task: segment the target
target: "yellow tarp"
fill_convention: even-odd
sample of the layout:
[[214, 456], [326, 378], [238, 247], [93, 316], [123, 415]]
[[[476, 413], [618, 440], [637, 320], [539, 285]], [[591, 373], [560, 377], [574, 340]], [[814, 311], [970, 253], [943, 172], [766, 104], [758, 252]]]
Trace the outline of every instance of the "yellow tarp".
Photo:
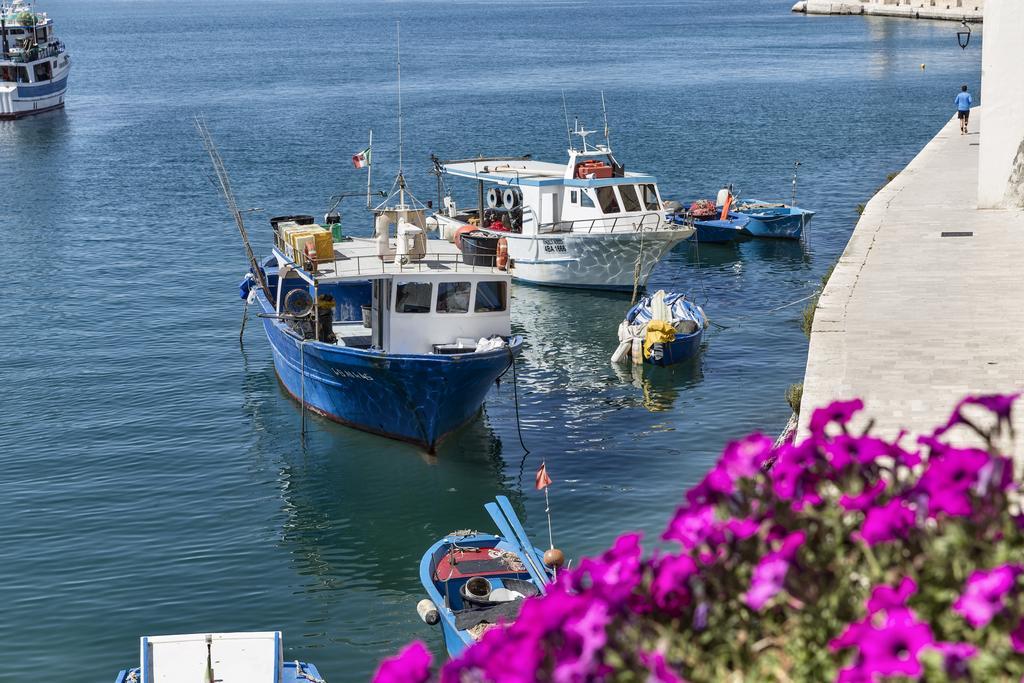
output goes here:
[[653, 345], [657, 343], [666, 343], [675, 340], [676, 331], [674, 327], [669, 323], [663, 320], [653, 320], [648, 323], [644, 343], [643, 352], [645, 358], [650, 358]]

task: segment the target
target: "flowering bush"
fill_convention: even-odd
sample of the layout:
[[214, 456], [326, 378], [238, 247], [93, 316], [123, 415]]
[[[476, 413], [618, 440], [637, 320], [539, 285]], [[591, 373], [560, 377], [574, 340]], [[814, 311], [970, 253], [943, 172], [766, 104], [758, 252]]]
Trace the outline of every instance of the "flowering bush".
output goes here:
[[[1012, 463], [995, 445], [1013, 437], [1010, 416], [1015, 396], [970, 397], [959, 404], [949, 422], [912, 445], [851, 432], [851, 418], [863, 408], [860, 401], [837, 402], [812, 414], [808, 439], [775, 447], [769, 438], [757, 434], [730, 444], [702, 482], [689, 491], [662, 536], [673, 548], [643, 556], [638, 533], [621, 536], [606, 553], [562, 574], [545, 596], [527, 600], [515, 624], [487, 632], [478, 643], [431, 675], [427, 650], [417, 642], [379, 668], [375, 683], [490, 681], [494, 683], [573, 682], [604, 680], [674, 683], [681, 681], [862, 681], [909, 680], [1020, 681], [1024, 671], [1024, 524]], [[978, 447], [950, 446], [950, 430], [973, 431]]]

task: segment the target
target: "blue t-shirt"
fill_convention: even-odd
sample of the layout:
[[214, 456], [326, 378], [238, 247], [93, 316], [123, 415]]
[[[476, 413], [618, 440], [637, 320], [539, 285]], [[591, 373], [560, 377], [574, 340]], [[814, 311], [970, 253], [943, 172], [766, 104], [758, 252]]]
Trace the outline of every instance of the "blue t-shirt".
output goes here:
[[973, 101], [971, 95], [967, 92], [960, 92], [955, 96], [955, 101], [958, 111], [966, 111], [971, 108]]

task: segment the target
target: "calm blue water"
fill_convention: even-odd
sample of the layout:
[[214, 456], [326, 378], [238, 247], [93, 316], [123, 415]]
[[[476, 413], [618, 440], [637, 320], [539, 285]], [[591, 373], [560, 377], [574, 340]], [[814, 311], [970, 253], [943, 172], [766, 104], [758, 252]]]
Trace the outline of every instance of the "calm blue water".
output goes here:
[[[537, 540], [545, 534], [543, 499], [529, 485], [542, 458], [556, 481], [551, 493], [557, 543], [574, 556], [597, 551], [623, 530], [658, 532], [686, 486], [701, 476], [728, 438], [758, 429], [777, 434], [790, 415], [783, 391], [802, 377], [806, 353], [797, 307], [765, 312], [805, 296], [841, 251], [856, 220], [855, 206], [920, 149], [952, 112], [952, 96], [963, 81], [978, 89], [980, 43], [960, 51], [953, 24], [789, 14], [790, 0], [487, 2], [178, 1], [48, 1], [75, 62], [66, 112], [0, 125], [0, 226], [9, 261], [1, 284], [0, 644], [6, 681], [44, 672], [49, 680], [102, 682], [136, 659], [139, 634], [283, 628], [288, 656], [314, 660], [331, 681], [364, 680], [379, 658], [415, 636], [438, 641], [415, 617], [420, 553], [439, 536], [454, 528], [491, 529], [481, 505], [498, 492], [513, 496]], [[491, 394], [483, 415], [433, 457], [314, 418], [305, 448], [299, 442], [299, 410], [279, 387], [260, 327], [251, 323], [240, 351], [237, 283], [246, 265], [234, 228], [214, 189], [190, 119], [203, 112], [220, 144], [242, 206], [266, 209], [249, 220], [254, 239], [267, 250], [270, 214], [323, 211], [332, 192], [361, 190], [366, 177], [347, 161], [374, 127], [376, 172], [385, 190], [396, 159], [394, 22], [401, 17], [407, 172], [420, 198], [435, 197], [428, 157], [526, 153], [561, 160], [565, 142], [560, 93], [591, 127], [599, 126], [601, 88], [606, 91], [613, 145], [629, 168], [656, 173], [667, 197], [711, 195], [727, 181], [749, 196], [788, 198], [793, 161], [802, 161], [798, 202], [819, 212], [805, 244], [760, 241], [677, 252], [655, 271], [652, 286], [690, 291], [725, 328], [711, 335], [700, 363], [636, 377], [608, 365], [628, 296], [520, 287], [514, 294], [514, 324], [529, 337], [518, 377], [523, 436], [532, 453], [525, 462], [516, 434], [512, 386], [507, 380]], [[351, 227], [363, 219], [356, 199], [345, 214]]]

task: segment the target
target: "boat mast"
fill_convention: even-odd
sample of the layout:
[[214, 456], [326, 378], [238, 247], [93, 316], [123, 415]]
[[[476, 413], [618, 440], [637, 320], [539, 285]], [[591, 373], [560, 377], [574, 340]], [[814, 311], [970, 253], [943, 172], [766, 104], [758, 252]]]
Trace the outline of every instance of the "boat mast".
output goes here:
[[404, 207], [405, 203], [405, 195], [404, 197], [405, 185], [403, 171], [403, 129], [402, 106], [400, 42], [400, 19], [396, 23], [397, 65], [398, 107], [399, 160], [398, 182], [399, 184], [399, 206]]
[[218, 180], [220, 190], [235, 221], [243, 242], [249, 262], [251, 271], [266, 296], [269, 300], [271, 295], [262, 270], [252, 249], [242, 216], [231, 189], [230, 180], [222, 159], [214, 143], [205, 121], [197, 115], [194, 122], [204, 147], [210, 158]]
[[573, 148], [572, 139], [572, 134], [569, 125], [569, 121], [568, 117], [565, 93], [564, 89], [562, 89], [562, 96], [563, 112], [565, 120], [565, 125], [567, 136], [569, 151], [571, 152]]
[[367, 162], [367, 189], [366, 193], [367, 209], [371, 209], [371, 178], [373, 161], [372, 160], [373, 155], [372, 150], [373, 131], [370, 128], [369, 133], [369, 139], [368, 150], [369, 150]]
[[601, 94], [602, 110], [604, 121], [604, 135], [606, 142], [606, 146], [610, 152], [609, 128], [605, 98], [604, 92], [602, 89]]

